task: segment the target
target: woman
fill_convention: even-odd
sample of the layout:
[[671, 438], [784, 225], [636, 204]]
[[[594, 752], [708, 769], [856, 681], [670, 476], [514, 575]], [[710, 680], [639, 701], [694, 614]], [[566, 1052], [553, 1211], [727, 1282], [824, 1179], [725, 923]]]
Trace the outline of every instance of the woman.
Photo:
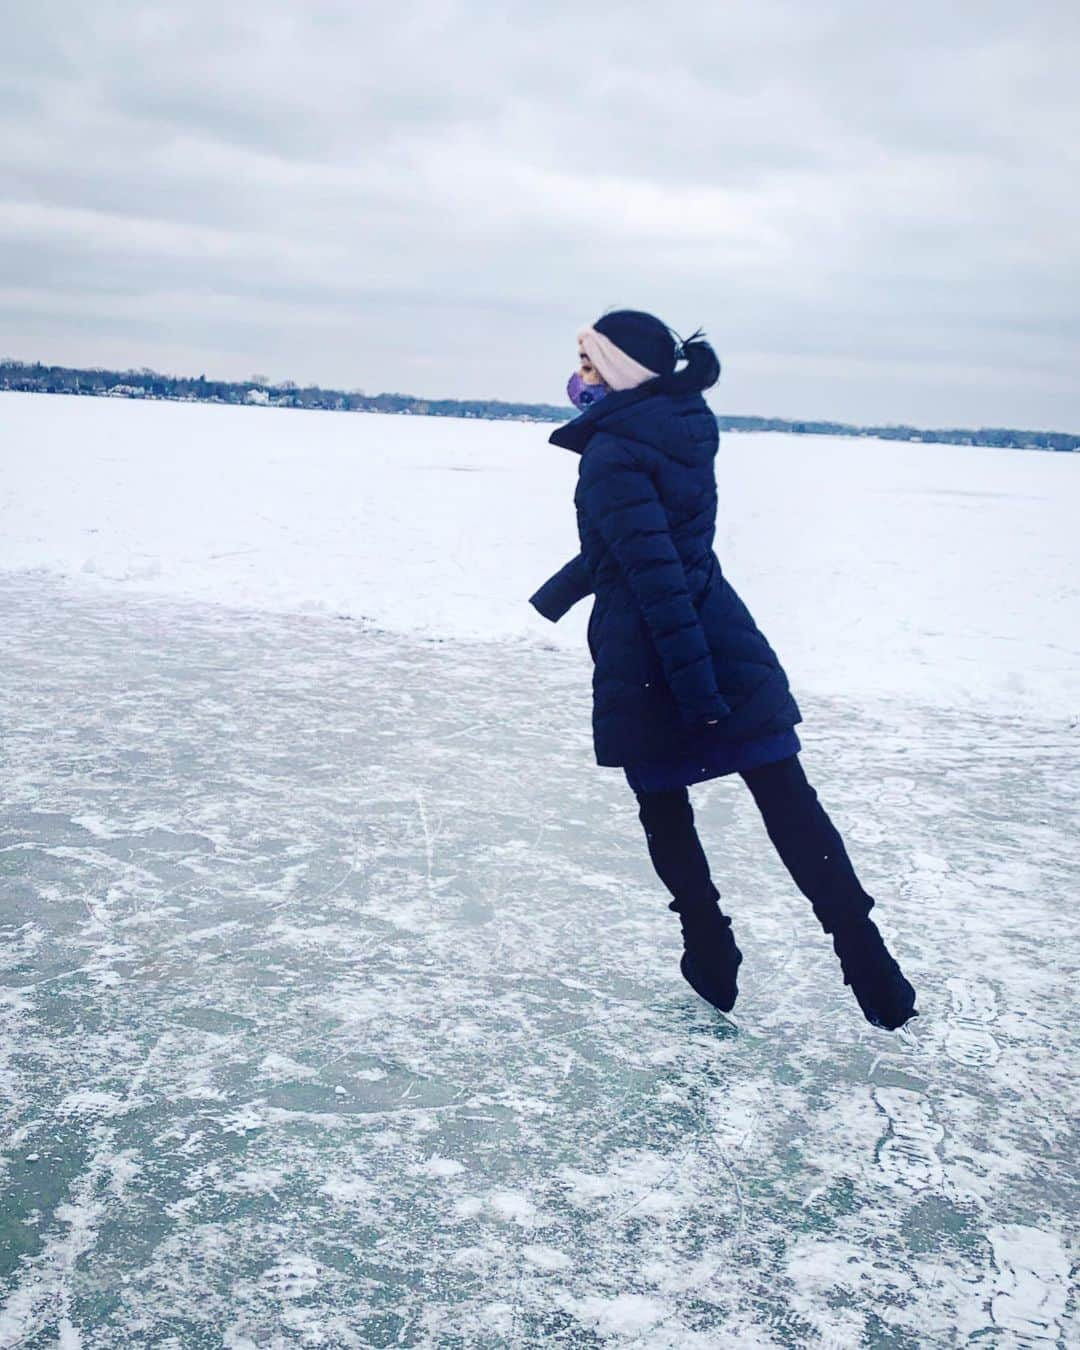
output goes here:
[[741, 957], [695, 828], [688, 785], [737, 772], [753, 794], [772, 843], [833, 944], [845, 977], [869, 1022], [891, 1031], [915, 1016], [914, 993], [868, 915], [875, 901], [862, 889], [839, 835], [802, 770], [795, 726], [802, 718], [779, 660], [725, 576], [713, 551], [717, 498], [714, 467], [719, 427], [701, 392], [716, 383], [721, 367], [700, 329], [680, 346], [662, 320], [639, 310], [614, 310], [577, 334], [580, 366], [568, 382], [568, 395], [581, 414], [552, 433], [549, 440], [582, 456], [574, 499], [581, 550], [529, 598], [540, 614], [554, 622], [590, 592], [595, 598], [587, 632], [593, 663], [593, 736], [597, 764], [621, 767], [637, 799], [652, 863], [673, 898], [668, 908], [680, 915], [684, 945], [681, 973], [698, 994], [727, 1013], [735, 1004]]

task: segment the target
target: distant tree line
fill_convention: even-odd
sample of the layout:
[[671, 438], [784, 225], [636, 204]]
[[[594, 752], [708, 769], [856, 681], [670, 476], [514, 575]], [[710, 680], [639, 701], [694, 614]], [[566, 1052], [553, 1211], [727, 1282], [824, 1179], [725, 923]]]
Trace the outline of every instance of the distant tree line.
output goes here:
[[[271, 383], [258, 374], [243, 383], [164, 375], [145, 367], [135, 370], [77, 369], [8, 360], [0, 361], [0, 390], [279, 407], [529, 421], [563, 421], [578, 414], [571, 405], [530, 404], [485, 400], [423, 399], [403, 394], [329, 390], [313, 385], [302, 387], [291, 381]], [[876, 438], [881, 439], [1075, 452], [1080, 449], [1080, 434], [1000, 428], [964, 429], [922, 429], [910, 426], [856, 426], [842, 423], [759, 417], [717, 415], [720, 429], [747, 432], [762, 431]]]
[[365, 394], [362, 390], [328, 390], [314, 385], [301, 387], [291, 380], [273, 384], [258, 374], [243, 382], [216, 381], [201, 375], [197, 378], [164, 375], [147, 368], [119, 371], [100, 368], [80, 369], [22, 363], [11, 359], [0, 361], [0, 390], [227, 404], [251, 404], [276, 407], [475, 417], [488, 419], [561, 420], [574, 413], [573, 407], [502, 402], [491, 400], [427, 400], [396, 393]]

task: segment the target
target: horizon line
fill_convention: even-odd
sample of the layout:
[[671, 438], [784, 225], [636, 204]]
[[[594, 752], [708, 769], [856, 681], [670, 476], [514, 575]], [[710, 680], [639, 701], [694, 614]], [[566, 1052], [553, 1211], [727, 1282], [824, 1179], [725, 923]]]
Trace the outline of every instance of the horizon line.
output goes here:
[[[197, 376], [174, 374], [149, 367], [71, 366], [7, 357], [0, 358], [0, 372], [12, 369], [51, 371], [73, 376], [88, 375], [129, 376], [145, 380], [156, 379], [185, 384], [211, 384], [239, 390], [293, 394], [314, 394], [364, 400], [401, 399], [415, 404], [470, 405], [479, 404], [530, 412], [571, 410], [574, 405], [476, 396], [467, 398], [426, 396], [393, 391], [372, 394], [358, 389], [348, 390], [311, 383], [300, 384], [291, 379], [272, 381], [254, 378], [235, 380], [207, 377], [205, 372]], [[738, 414], [713, 412], [719, 421], [779, 423], [792, 434], [816, 434], [808, 431], [795, 431], [796, 427], [817, 427], [844, 432], [907, 431], [932, 438], [934, 434], [971, 435], [1000, 433], [1015, 436], [1053, 437], [1076, 442], [1072, 449], [1080, 449], [1080, 434], [1050, 429], [997, 426], [963, 427], [927, 427], [905, 422], [893, 422], [869, 424], [846, 422], [820, 417], [785, 417], [760, 413]], [[63, 392], [59, 391], [7, 391], [12, 392]]]

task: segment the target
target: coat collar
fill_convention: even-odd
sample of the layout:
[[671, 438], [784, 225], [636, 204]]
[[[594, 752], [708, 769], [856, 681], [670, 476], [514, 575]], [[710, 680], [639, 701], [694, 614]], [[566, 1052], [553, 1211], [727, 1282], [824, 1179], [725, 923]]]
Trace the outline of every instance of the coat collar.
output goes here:
[[581, 455], [593, 433], [600, 428], [603, 420], [621, 412], [627, 405], [663, 395], [663, 377], [658, 376], [630, 389], [612, 392], [588, 407], [577, 417], [555, 429], [549, 436], [549, 443], [566, 448]]

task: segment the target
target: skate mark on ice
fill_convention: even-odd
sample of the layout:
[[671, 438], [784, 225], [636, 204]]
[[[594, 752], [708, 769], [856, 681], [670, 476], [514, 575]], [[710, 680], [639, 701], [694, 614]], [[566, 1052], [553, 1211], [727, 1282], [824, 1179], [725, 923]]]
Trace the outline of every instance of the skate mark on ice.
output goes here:
[[937, 1150], [944, 1137], [944, 1129], [935, 1119], [931, 1103], [918, 1091], [897, 1087], [873, 1086], [872, 1097], [888, 1119], [888, 1129], [876, 1148], [876, 1161], [889, 1182], [910, 1190], [941, 1189], [944, 1184], [944, 1167]]
[[997, 1020], [997, 1000], [992, 986], [983, 981], [952, 978], [947, 981], [952, 1003], [952, 1014], [945, 1039], [945, 1050], [950, 1059], [967, 1067], [982, 1068], [994, 1065], [1000, 1057], [1001, 1048], [989, 1027]]
[[[724, 1134], [723, 1128], [715, 1128], [717, 1122], [706, 1118], [705, 1107], [701, 1103], [695, 1113], [699, 1129], [699, 1137], [703, 1153], [713, 1153], [726, 1173], [733, 1189], [737, 1205], [737, 1211], [733, 1229], [722, 1241], [720, 1255], [706, 1275], [695, 1280], [697, 1288], [708, 1288], [730, 1263], [730, 1254], [742, 1236], [745, 1224], [746, 1206], [738, 1175], [720, 1141]], [[668, 1312], [625, 1343], [626, 1350], [633, 1350], [641, 1344], [645, 1335], [653, 1339], [657, 1331], [680, 1313], [681, 1305], [676, 1301]], [[744, 1148], [756, 1130], [759, 1118], [756, 1112], [749, 1127], [735, 1137], [738, 1145]]]
[[990, 1294], [990, 1316], [995, 1327], [1016, 1336], [1018, 1344], [1058, 1344], [1064, 1342], [1065, 1332], [1061, 1324], [1066, 1308], [1070, 1273], [1068, 1257], [1058, 1235], [1022, 1224], [1007, 1224], [988, 1229], [996, 1269]]
[[882, 778], [874, 799], [877, 805], [908, 807], [913, 803], [917, 785], [914, 778], [904, 775], [887, 775]]
[[996, 1021], [998, 1012], [996, 995], [992, 986], [981, 980], [965, 980], [953, 977], [948, 982], [956, 1016], [960, 1020], [977, 1024], [988, 1024]]

